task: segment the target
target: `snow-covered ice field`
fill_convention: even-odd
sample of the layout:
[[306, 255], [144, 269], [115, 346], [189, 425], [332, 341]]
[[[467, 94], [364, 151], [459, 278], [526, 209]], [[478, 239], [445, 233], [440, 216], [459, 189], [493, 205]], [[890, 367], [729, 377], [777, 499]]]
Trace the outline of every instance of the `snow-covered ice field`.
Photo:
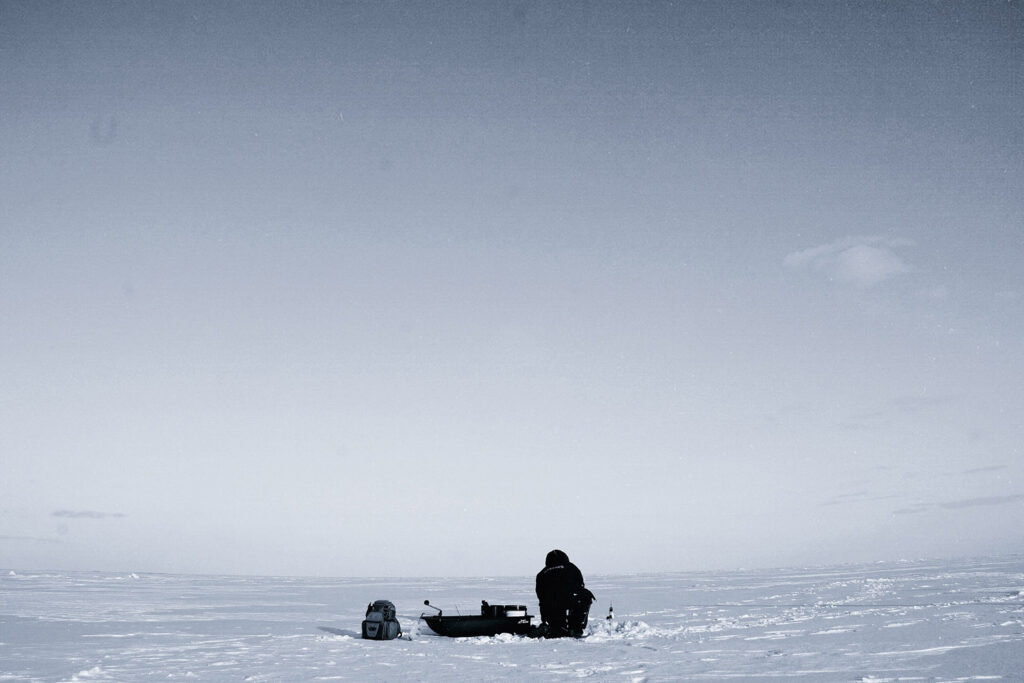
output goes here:
[[[794, 678], [829, 681], [928, 680], [1024, 680], [1024, 557], [998, 559], [909, 562], [827, 568], [587, 577], [597, 598], [585, 640], [537, 640], [508, 636], [454, 640], [436, 636], [418, 619], [425, 598], [449, 612], [476, 613], [482, 598], [494, 603], [525, 604], [537, 614], [532, 577], [388, 579], [283, 578], [5, 571], [0, 578], [0, 681], [114, 681], [485, 680], [518, 678], [549, 680], [589, 677], [618, 681]], [[357, 635], [366, 603], [381, 598], [395, 601], [406, 636], [399, 641], [363, 641]], [[605, 620], [610, 603], [616, 618]]]

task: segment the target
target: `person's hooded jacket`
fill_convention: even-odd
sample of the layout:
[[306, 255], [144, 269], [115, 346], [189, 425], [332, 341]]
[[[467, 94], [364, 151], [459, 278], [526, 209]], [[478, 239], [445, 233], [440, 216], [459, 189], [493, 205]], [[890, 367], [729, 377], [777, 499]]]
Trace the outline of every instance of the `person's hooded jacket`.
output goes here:
[[542, 622], [553, 624], [564, 624], [567, 610], [573, 605], [575, 597], [585, 590], [583, 577], [579, 568], [570, 561], [566, 553], [556, 549], [547, 554], [544, 568], [536, 576], [536, 592], [539, 602]]

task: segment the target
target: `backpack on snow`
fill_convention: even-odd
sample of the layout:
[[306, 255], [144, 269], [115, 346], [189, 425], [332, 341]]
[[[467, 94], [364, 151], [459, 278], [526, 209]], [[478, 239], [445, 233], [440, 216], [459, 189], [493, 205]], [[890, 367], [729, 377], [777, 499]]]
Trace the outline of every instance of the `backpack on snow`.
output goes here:
[[400, 624], [397, 618], [394, 604], [386, 600], [378, 600], [368, 605], [365, 618], [362, 622], [362, 638], [366, 639], [385, 640], [395, 639], [402, 635]]

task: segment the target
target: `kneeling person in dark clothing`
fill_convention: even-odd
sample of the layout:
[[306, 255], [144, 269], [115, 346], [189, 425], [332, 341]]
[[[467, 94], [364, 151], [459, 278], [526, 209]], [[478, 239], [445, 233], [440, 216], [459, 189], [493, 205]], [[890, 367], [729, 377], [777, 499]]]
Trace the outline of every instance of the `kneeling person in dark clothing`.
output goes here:
[[556, 549], [548, 553], [544, 568], [536, 576], [536, 592], [539, 602], [542, 625], [545, 637], [582, 636], [588, 620], [590, 606], [595, 596], [585, 587], [583, 577], [577, 566], [570, 562], [565, 552]]

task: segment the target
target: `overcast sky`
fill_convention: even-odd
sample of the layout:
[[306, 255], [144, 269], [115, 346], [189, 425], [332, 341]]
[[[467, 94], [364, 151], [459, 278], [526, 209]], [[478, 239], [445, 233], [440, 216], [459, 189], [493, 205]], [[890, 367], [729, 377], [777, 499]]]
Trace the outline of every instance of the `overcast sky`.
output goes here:
[[0, 567], [342, 575], [529, 574], [558, 546], [588, 574], [810, 564], [1024, 552], [1024, 10], [1019, 2], [791, 3], [181, 3], [0, 2]]

